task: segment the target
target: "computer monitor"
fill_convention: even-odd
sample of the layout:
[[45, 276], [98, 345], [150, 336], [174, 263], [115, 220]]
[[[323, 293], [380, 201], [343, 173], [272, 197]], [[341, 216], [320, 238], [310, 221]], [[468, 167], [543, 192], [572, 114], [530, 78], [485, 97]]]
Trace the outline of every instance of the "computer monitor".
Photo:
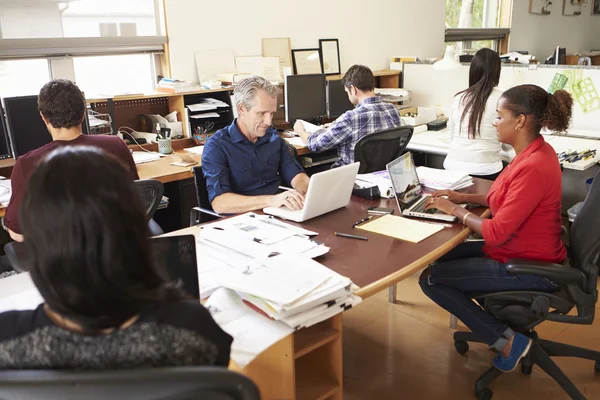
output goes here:
[[326, 79], [324, 74], [308, 74], [306, 75], [292, 75], [286, 76], [285, 89], [285, 101], [286, 121], [291, 122], [297, 119], [313, 119], [322, 117], [326, 115]]
[[347, 93], [341, 80], [330, 80], [327, 84], [328, 113], [328, 118], [336, 118], [343, 114], [347, 111], [351, 110], [355, 107], [350, 101]]
[[[3, 99], [5, 108], [8, 133], [11, 143], [14, 157], [17, 158], [52, 141], [52, 137], [48, 131], [46, 126], [39, 113], [37, 103], [38, 95], [29, 96], [9, 97]], [[89, 126], [86, 109], [84, 116], [84, 120], [82, 125], [83, 133], [88, 135], [89, 131]]]
[[546, 59], [545, 64], [558, 65], [565, 65], [566, 63], [566, 48], [558, 47], [557, 47], [553, 53]]
[[196, 251], [196, 244], [194, 235], [181, 235], [179, 236], [155, 237], [151, 239], [151, 251], [157, 266], [162, 273], [166, 275], [168, 280], [181, 282], [183, 291], [191, 297], [196, 298], [200, 298], [198, 270]]
[[4, 114], [2, 106], [0, 101], [0, 159], [6, 159], [12, 157], [12, 153], [10, 149], [10, 145], [7, 133], [7, 129], [6, 127]]

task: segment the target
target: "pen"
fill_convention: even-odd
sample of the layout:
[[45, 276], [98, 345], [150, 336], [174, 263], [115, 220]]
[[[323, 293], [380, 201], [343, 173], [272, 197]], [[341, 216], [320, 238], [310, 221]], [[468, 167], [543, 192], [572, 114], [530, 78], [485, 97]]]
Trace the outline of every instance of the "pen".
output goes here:
[[358, 236], [350, 234], [341, 233], [339, 232], [335, 232], [335, 235], [340, 237], [351, 238], [361, 240], [368, 240], [368, 238], [363, 236]]
[[294, 190], [293, 189], [288, 187], [282, 186], [278, 186], [278, 189], [286, 191]]
[[367, 216], [367, 217], [360, 220], [356, 222], [352, 225], [352, 228], [356, 227], [356, 226], [361, 224], [367, 221], [368, 221], [374, 217], [372, 216]]

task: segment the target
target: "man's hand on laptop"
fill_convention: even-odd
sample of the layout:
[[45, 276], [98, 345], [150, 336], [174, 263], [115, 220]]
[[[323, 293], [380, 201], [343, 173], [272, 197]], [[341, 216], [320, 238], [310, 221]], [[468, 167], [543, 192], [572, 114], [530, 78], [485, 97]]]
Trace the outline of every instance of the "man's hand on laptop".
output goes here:
[[441, 191], [436, 191], [430, 195], [434, 198], [439, 197], [444, 197], [450, 201], [456, 204], [462, 203], [466, 202], [464, 198], [464, 195], [455, 191], [449, 190], [439, 190]]
[[297, 192], [293, 190], [288, 190], [273, 196], [271, 206], [276, 207], [285, 206], [289, 209], [293, 211], [302, 209], [304, 204], [304, 196]]

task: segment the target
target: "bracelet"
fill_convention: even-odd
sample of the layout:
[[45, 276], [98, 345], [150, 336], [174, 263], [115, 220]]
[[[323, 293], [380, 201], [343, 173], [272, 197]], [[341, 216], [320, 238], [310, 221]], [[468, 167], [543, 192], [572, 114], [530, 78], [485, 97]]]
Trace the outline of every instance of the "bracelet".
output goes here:
[[466, 225], [466, 218], [470, 215], [474, 213], [471, 212], [467, 212], [463, 217], [462, 221], [463, 225]]

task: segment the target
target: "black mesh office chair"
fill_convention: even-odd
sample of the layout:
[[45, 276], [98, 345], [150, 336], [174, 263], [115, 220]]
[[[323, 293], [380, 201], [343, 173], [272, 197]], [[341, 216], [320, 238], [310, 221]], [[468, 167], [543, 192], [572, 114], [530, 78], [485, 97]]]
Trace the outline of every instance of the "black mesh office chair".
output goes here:
[[190, 226], [192, 226], [222, 218], [222, 216], [213, 211], [206, 186], [206, 181], [202, 170], [202, 166], [194, 166], [192, 168], [196, 191], [198, 207], [193, 207], [190, 212]]
[[81, 372], [54, 370], [36, 370], [0, 371], [0, 400], [15, 400], [19, 399], [41, 400], [85, 399], [90, 400], [127, 400], [131, 399], [152, 400], [259, 400], [260, 396], [256, 385], [247, 377], [221, 367], [171, 367], [161, 368], [90, 372]]
[[140, 193], [143, 204], [145, 208], [148, 221], [148, 225], [152, 236], [159, 235], [165, 232], [162, 229], [153, 219], [153, 217], [159, 205], [164, 193], [164, 188], [162, 183], [156, 180], [150, 179], [145, 180], [140, 180], [134, 181], [134, 184]]
[[403, 126], [387, 129], [369, 134], [361, 138], [356, 144], [354, 152], [354, 160], [360, 162], [359, 174], [368, 173], [384, 170], [386, 169], [386, 164], [392, 161], [402, 155], [413, 134], [413, 126]]
[[[585, 324], [589, 325], [593, 323], [597, 298], [598, 270], [597, 264], [600, 252], [600, 212], [597, 207], [600, 202], [600, 172], [596, 177], [582, 209], [572, 225], [569, 236], [569, 261], [567, 266], [529, 260], [510, 260], [507, 270], [510, 275], [528, 274], [546, 278], [560, 285], [556, 292], [550, 293], [531, 291], [498, 292], [490, 293], [476, 293], [472, 295], [487, 311], [510, 326], [514, 330], [525, 334], [533, 339], [531, 350], [522, 361], [521, 370], [525, 375], [531, 375], [533, 364], [537, 365], [549, 375], [574, 399], [586, 399], [583, 395], [553, 361], [550, 357], [575, 357], [595, 361], [595, 371], [600, 371], [600, 352], [538, 338], [535, 327], [544, 321], [552, 321], [571, 324]], [[487, 386], [503, 373], [492, 366], [476, 381], [475, 392], [478, 399], [490, 399], [493, 393]], [[469, 349], [468, 342], [481, 342], [473, 332], [455, 332], [454, 337], [456, 351], [464, 355]], [[567, 315], [574, 307], [577, 311], [577, 315]]]

